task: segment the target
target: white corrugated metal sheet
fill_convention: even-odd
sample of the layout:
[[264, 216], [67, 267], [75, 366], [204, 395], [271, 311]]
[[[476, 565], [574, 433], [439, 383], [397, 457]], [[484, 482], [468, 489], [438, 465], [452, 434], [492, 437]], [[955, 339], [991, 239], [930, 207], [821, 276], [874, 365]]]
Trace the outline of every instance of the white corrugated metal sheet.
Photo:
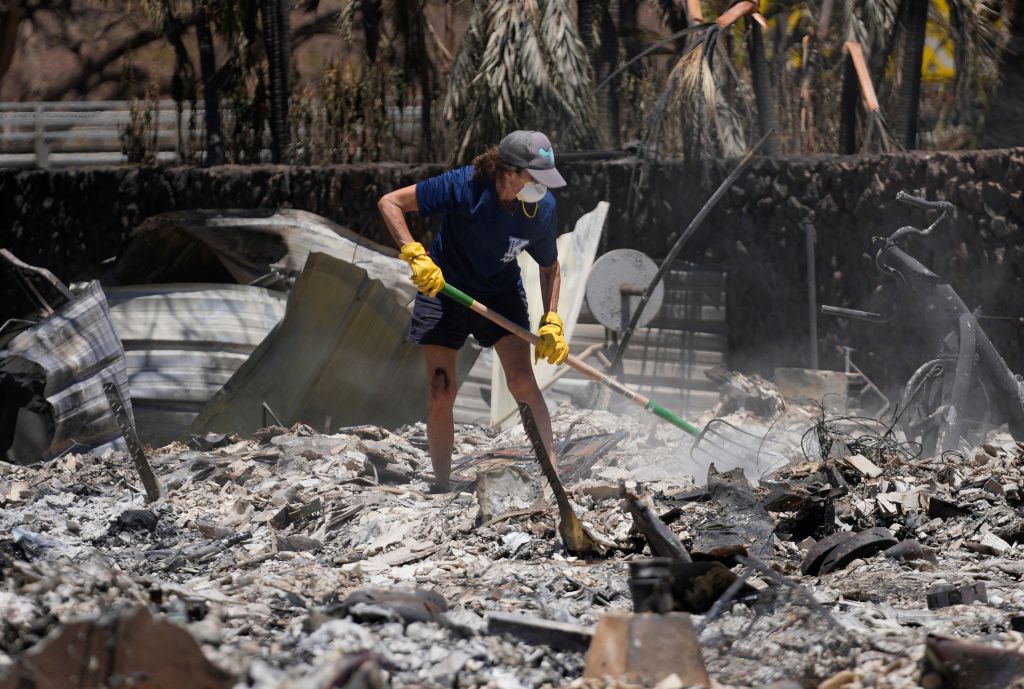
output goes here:
[[92, 282], [71, 301], [62, 306], [52, 315], [33, 327], [18, 334], [0, 352], [0, 359], [10, 356], [21, 356], [40, 365], [46, 373], [45, 396], [53, 411], [54, 433], [51, 445], [42, 459], [53, 456], [73, 446], [82, 449], [125, 448], [120, 432], [101, 385], [110, 381], [118, 387], [130, 418], [133, 412], [131, 403], [123, 348], [112, 324], [110, 311], [99, 282]]
[[125, 347], [128, 377], [139, 436], [143, 443], [160, 446], [185, 435], [200, 408], [211, 399], [285, 314], [286, 295], [261, 288], [238, 285], [173, 284], [117, 287], [107, 289], [113, 324]]

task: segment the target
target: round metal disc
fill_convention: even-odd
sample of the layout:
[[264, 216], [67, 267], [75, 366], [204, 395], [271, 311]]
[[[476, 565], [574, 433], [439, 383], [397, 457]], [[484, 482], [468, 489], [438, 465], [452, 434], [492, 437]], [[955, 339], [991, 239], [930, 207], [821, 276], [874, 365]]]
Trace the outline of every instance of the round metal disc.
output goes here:
[[[603, 255], [593, 264], [586, 288], [587, 304], [599, 323], [610, 329], [620, 332], [627, 327], [635, 308], [639, 305], [640, 297], [657, 272], [658, 267], [653, 260], [641, 252], [633, 249], [617, 249]], [[657, 286], [643, 311], [637, 327], [643, 327], [653, 319], [661, 307], [664, 295], [664, 285], [662, 280]]]

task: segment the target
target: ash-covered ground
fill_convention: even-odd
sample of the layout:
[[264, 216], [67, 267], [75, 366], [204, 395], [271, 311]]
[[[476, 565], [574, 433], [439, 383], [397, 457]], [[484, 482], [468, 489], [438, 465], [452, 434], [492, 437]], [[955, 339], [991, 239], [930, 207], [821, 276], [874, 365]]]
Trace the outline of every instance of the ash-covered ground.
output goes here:
[[[747, 465], [750, 486], [721, 459], [712, 470], [690, 456], [693, 439], [651, 417], [561, 407], [553, 417], [563, 476], [576, 512], [586, 525], [615, 545], [602, 557], [576, 558], [563, 549], [557, 531], [558, 516], [521, 428], [490, 436], [476, 426], [457, 429], [456, 492], [428, 494], [429, 462], [422, 425], [393, 432], [366, 426], [324, 436], [305, 426], [263, 429], [252, 439], [215, 438], [153, 450], [149, 458], [164, 490], [161, 500], [147, 505], [131, 461], [125, 454], [63, 456], [37, 468], [0, 464], [0, 672], [0, 687], [43, 686], [24, 679], [40, 673], [37, 659], [70, 620], [120, 615], [135, 605], [189, 631], [208, 660], [225, 673], [217, 683], [194, 686], [285, 687], [508, 687], [617, 686], [613, 680], [582, 679], [586, 654], [488, 632], [489, 614], [514, 613], [590, 627], [609, 612], [631, 610], [628, 563], [653, 554], [620, 498], [620, 483], [644, 498], [692, 554], [741, 545], [749, 557], [728, 562], [758, 593], [692, 618], [713, 687], [745, 687], [870, 687], [959, 686], [921, 667], [928, 634], [959, 638], [1010, 651], [1024, 650], [1024, 636], [1012, 629], [1024, 612], [1023, 446], [997, 433], [982, 447], [927, 458], [881, 423], [791, 405], [774, 421], [735, 411], [730, 420], [768, 435], [787, 465], [772, 457]], [[842, 557], [815, 556], [815, 543], [885, 527]], [[1013, 668], [1022, 656], [1007, 654], [1001, 666]], [[122, 635], [115, 643], [131, 646], [135, 638]]]

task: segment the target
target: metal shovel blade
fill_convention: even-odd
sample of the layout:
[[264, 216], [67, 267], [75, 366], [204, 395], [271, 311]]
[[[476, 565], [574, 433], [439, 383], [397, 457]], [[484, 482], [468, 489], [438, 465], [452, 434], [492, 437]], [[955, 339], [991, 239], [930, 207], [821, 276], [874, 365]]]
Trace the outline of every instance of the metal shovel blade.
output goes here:
[[613, 544], [595, 534], [580, 521], [572, 508], [560, 479], [545, 448], [534, 418], [530, 409], [524, 402], [518, 405], [524, 428], [539, 462], [544, 475], [550, 485], [558, 506], [559, 514], [559, 522], [558, 531], [567, 550], [576, 555], [590, 552], [604, 554]]

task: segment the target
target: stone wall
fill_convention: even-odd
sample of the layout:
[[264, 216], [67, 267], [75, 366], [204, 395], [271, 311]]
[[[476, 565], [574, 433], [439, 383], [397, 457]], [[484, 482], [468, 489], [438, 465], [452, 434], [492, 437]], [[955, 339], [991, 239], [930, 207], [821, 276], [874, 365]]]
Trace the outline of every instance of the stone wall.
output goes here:
[[[1024, 149], [869, 156], [758, 159], [719, 204], [682, 253], [682, 259], [725, 265], [729, 275], [730, 364], [739, 369], [768, 371], [773, 366], [806, 365], [808, 321], [804, 224], [814, 224], [817, 239], [815, 268], [818, 302], [887, 312], [896, 292], [876, 289], [880, 281], [872, 262], [872, 236], [888, 234], [904, 223], [926, 224], [925, 215], [894, 202], [897, 190], [925, 191], [930, 198], [945, 198], [958, 206], [957, 215], [927, 239], [912, 239], [906, 245], [915, 256], [953, 284], [968, 304], [998, 318], [982, 322], [1015, 370], [1024, 370], [1024, 233]], [[381, 193], [443, 170], [439, 165], [380, 164], [330, 167], [249, 167], [141, 169], [119, 168], [46, 172], [0, 170], [0, 242], [24, 260], [49, 267], [68, 281], [94, 274], [101, 261], [116, 255], [128, 231], [146, 217], [165, 211], [191, 208], [296, 207], [327, 216], [378, 241], [389, 241], [374, 206]], [[633, 159], [560, 164], [570, 187], [557, 192], [562, 230], [571, 229], [574, 219], [604, 198], [613, 205], [603, 248], [633, 247], [661, 257], [734, 163], [720, 160], [694, 166], [675, 161], [639, 167]], [[878, 378], [895, 381], [937, 348], [927, 324], [946, 326], [942, 318], [927, 318], [915, 304], [907, 304], [894, 321], [882, 325], [820, 317], [822, 363], [835, 366], [840, 362], [836, 344], [855, 348], [854, 360]], [[413, 231], [428, 238], [432, 227], [418, 222]]]

